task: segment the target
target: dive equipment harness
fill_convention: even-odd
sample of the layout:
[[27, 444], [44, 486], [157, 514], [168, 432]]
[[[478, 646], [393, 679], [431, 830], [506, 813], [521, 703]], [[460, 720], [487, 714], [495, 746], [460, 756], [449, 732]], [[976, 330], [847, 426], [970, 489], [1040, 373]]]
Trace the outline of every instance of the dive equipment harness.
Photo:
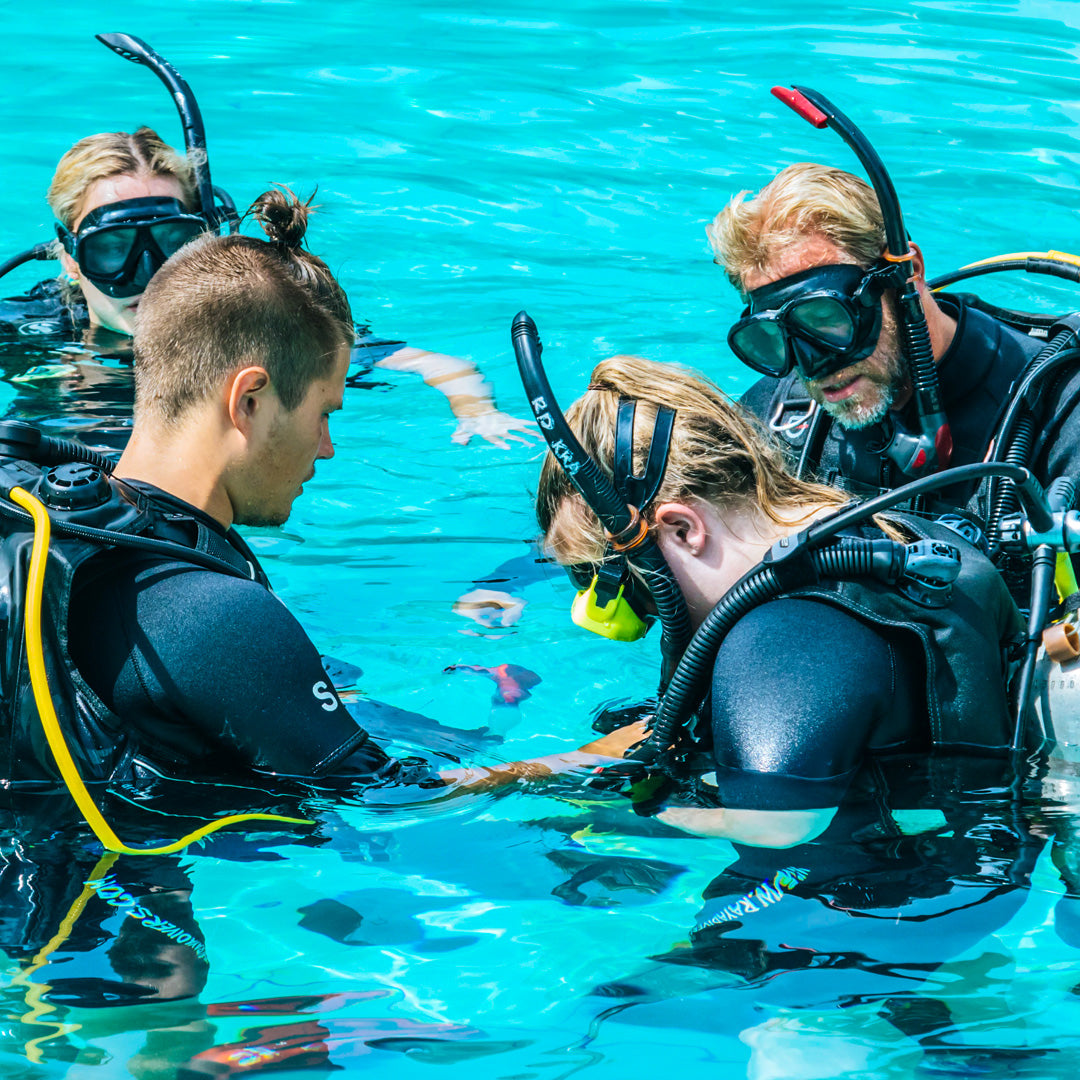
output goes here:
[[[118, 733], [119, 724], [74, 668], [67, 650], [67, 608], [75, 572], [106, 547], [127, 547], [267, 584], [253, 557], [221, 540], [215, 553], [206, 527], [196, 521], [195, 546], [147, 532], [176, 533], [181, 515], [155, 509], [138, 491], [110, 478], [112, 462], [78, 443], [49, 438], [28, 424], [0, 423], [0, 517], [6, 519], [0, 540], [0, 563], [5, 569], [0, 594], [6, 608], [0, 621], [0, 701], [8, 730], [4, 735], [6, 780], [10, 785], [51, 783], [48, 770], [25, 776], [28, 764], [48, 757], [97, 838], [108, 850], [130, 854], [165, 854], [179, 850], [229, 824], [256, 819], [307, 825], [307, 820], [271, 814], [239, 814], [219, 818], [172, 843], [149, 848], [130, 848], [119, 838], [102, 815], [86, 786], [84, 772], [94, 781], [108, 782], [117, 769], [131, 766], [134, 752]], [[44, 745], [32, 729], [30, 714], [36, 712], [44, 737]], [[49, 554], [53, 535], [64, 538], [65, 546]], [[23, 766], [24, 778], [14, 776], [17, 762]], [[72, 749], [73, 735], [81, 768]]]

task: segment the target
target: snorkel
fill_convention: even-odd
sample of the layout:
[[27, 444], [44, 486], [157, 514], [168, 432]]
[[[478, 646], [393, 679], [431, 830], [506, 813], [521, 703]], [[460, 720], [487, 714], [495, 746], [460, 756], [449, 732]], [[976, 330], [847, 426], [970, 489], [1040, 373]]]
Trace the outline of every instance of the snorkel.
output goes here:
[[[689, 617], [682, 593], [664, 557], [650, 535], [640, 508], [625, 498], [578, 441], [556, 401], [541, 362], [542, 347], [534, 321], [522, 310], [512, 320], [512, 337], [519, 373], [533, 412], [550, 451], [603, 527], [612, 554], [625, 564], [631, 557], [653, 600], [662, 628], [661, 694], [665, 689], [691, 637]], [[645, 503], [654, 496], [664, 466], [674, 413], [670, 409], [659, 412], [644, 473], [640, 477], [630, 474], [630, 451], [615, 451], [627, 471], [629, 493]], [[620, 446], [632, 446], [633, 406], [620, 405], [618, 426], [629, 429], [631, 440], [619, 439]], [[618, 621], [625, 617], [616, 610], [623, 598], [622, 589], [602, 610]], [[586, 597], [597, 588], [595, 576], [590, 590], [581, 593]]]
[[[218, 232], [221, 226], [227, 224], [230, 232], [238, 231], [240, 219], [233, 200], [225, 191], [212, 185], [206, 147], [205, 130], [200, 110], [190, 86], [173, 65], [138, 37], [123, 33], [95, 34], [97, 40], [121, 57], [136, 64], [147, 66], [167, 88], [177, 109], [183, 130], [185, 149], [194, 171], [199, 205], [198, 209], [212, 231]], [[215, 197], [220, 200], [220, 205], [215, 203]]]
[[[194, 172], [196, 182], [197, 214], [204, 219], [209, 230], [217, 233], [227, 224], [229, 233], [238, 231], [240, 220], [234, 201], [228, 193], [212, 185], [207, 155], [205, 131], [199, 107], [188, 83], [169, 62], [140, 39], [127, 33], [98, 34], [96, 38], [111, 50], [129, 61], [146, 66], [155, 73], [169, 91], [178, 112], [183, 129], [185, 150]], [[55, 241], [39, 243], [0, 264], [0, 278], [28, 261], [56, 259], [59, 253]]]
[[903, 430], [890, 412], [885, 420], [887, 437], [880, 451], [906, 478], [917, 479], [948, 466], [952, 450], [952, 438], [942, 404], [934, 356], [924, 311], [915, 283], [911, 249], [894, 185], [879, 156], [861, 131], [824, 96], [805, 86], [772, 88], [772, 94], [816, 128], [829, 127], [839, 135], [858, 157], [866, 172], [877, 197], [884, 221], [887, 247], [881, 258], [895, 266], [892, 285], [897, 291], [902, 351], [908, 362], [920, 431], [916, 436]]

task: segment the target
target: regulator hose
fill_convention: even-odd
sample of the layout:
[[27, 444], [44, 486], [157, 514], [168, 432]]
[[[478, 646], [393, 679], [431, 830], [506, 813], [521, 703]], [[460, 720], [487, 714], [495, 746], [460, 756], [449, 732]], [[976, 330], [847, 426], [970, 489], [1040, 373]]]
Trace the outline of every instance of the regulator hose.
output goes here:
[[0, 422], [0, 459], [6, 457], [28, 460], [40, 465], [58, 465], [73, 461], [89, 464], [101, 470], [107, 475], [111, 475], [115, 466], [108, 457], [75, 441], [45, 435], [34, 425], [18, 421]]
[[[1023, 746], [1024, 732], [1034, 693], [1036, 664], [1050, 610], [1054, 583], [1057, 554], [1051, 545], [1043, 544], [1034, 549], [1029, 610], [1023, 660], [1016, 682], [1016, 721], [1011, 747], [1014, 752]], [[1064, 513], [1073, 508], [1076, 495], [1076, 481], [1069, 477], [1060, 477], [1052, 482], [1047, 491], [1048, 503], [1052, 512]]]
[[1024, 252], [1001, 255], [968, 264], [955, 271], [937, 277], [928, 283], [929, 288], [936, 292], [960, 281], [997, 272], [1021, 270], [1030, 273], [1051, 275], [1073, 282], [1080, 282], [1080, 258], [1072, 254], [1050, 250], [1045, 252]]
[[50, 540], [50, 519], [44, 504], [24, 489], [15, 486], [10, 493], [10, 498], [29, 513], [33, 520], [34, 529], [25, 599], [24, 635], [32, 692], [46, 738], [64, 783], [94, 834], [108, 851], [134, 855], [153, 855], [174, 853], [229, 825], [247, 821], [271, 821], [290, 824], [312, 824], [310, 820], [265, 813], [253, 813], [230, 815], [211, 822], [169, 844], [147, 848], [132, 848], [123, 843], [107, 822], [83, 782], [66, 741], [56, 712], [48, 682], [41, 629], [44, 586]]
[[27, 262], [35, 260], [46, 260], [55, 258], [55, 241], [41, 242], [12, 257], [0, 264], [0, 277], [4, 276], [13, 270]]
[[[51, 530], [54, 534], [115, 547], [126, 547], [194, 564], [212, 571], [246, 579], [251, 576], [238, 567], [209, 553], [174, 542], [144, 535], [124, 533], [61, 521], [52, 521]], [[16, 518], [22, 522], [33, 521], [32, 515], [0, 501], [0, 514]]]
[[[1035, 385], [1070, 361], [1080, 360], [1080, 352], [1072, 347], [1076, 340], [1076, 328], [1066, 323], [1029, 363], [998, 427], [995, 445], [989, 459], [1026, 467], [1037, 428], [1037, 421], [1026, 402]], [[989, 507], [987, 534], [992, 552], [1000, 546], [1000, 520], [1017, 509], [1018, 501], [1013, 485], [1006, 477], [991, 478], [988, 495]]]

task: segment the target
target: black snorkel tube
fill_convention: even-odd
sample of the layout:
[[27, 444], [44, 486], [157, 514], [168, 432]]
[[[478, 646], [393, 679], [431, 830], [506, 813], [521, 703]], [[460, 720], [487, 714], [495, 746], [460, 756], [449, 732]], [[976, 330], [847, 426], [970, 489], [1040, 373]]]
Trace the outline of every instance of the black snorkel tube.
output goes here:
[[882, 258], [895, 265], [894, 286], [897, 290], [902, 348], [909, 365], [920, 429], [918, 436], [901, 429], [890, 413], [888, 438], [880, 452], [892, 462], [904, 476], [915, 479], [947, 467], [952, 453], [952, 438], [942, 404], [934, 356], [924, 312], [914, 280], [911, 250], [895, 188], [879, 156], [861, 131], [823, 95], [805, 86], [783, 87], [772, 88], [772, 94], [816, 128], [829, 127], [840, 135], [861, 162], [876, 193], [884, 221], [887, 249]]
[[[172, 64], [139, 38], [126, 33], [95, 34], [98, 40], [115, 53], [128, 61], [148, 67], [167, 88], [177, 109], [183, 130], [185, 149], [194, 171], [200, 212], [211, 230], [217, 231], [226, 223], [231, 233], [239, 229], [239, 217], [233, 200], [225, 191], [212, 185], [206, 147], [205, 130], [199, 106], [189, 85]], [[221, 204], [215, 203], [215, 195]]]
[[653, 598], [662, 628], [662, 667], [660, 692], [664, 691], [691, 637], [689, 617], [681, 591], [661, 552], [649, 534], [647, 526], [638, 508], [628, 505], [594, 459], [585, 451], [571, 429], [552, 392], [541, 362], [542, 347], [535, 323], [524, 310], [512, 319], [512, 341], [520, 376], [532, 409], [548, 447], [584, 500], [598, 517], [614, 550], [624, 557], [631, 556]]
[[[197, 101], [187, 82], [169, 62], [140, 39], [127, 33], [97, 34], [97, 39], [114, 52], [132, 62], [146, 66], [156, 74], [169, 91], [178, 111], [183, 129], [185, 150], [192, 165], [196, 181], [197, 213], [205, 219], [210, 231], [219, 232], [225, 224], [231, 234], [239, 231], [240, 219], [234, 201], [226, 191], [212, 186], [206, 149], [205, 130]], [[37, 244], [0, 264], [0, 278], [28, 261], [58, 258], [58, 245], [52, 241]]]

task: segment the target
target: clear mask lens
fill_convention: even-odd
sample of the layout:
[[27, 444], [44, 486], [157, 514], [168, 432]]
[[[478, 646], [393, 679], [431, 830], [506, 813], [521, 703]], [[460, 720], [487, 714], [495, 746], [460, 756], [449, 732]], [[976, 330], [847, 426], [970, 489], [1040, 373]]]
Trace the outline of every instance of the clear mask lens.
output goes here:
[[772, 373], [783, 374], [787, 365], [786, 343], [783, 331], [776, 321], [759, 320], [747, 324], [733, 331], [729, 339], [732, 348], [745, 362], [758, 369]]
[[843, 305], [830, 298], [814, 298], [802, 303], [795, 304], [787, 311], [787, 318], [792, 327], [829, 346], [839, 348], [846, 348], [851, 346], [855, 339], [856, 329], [848, 312]]

